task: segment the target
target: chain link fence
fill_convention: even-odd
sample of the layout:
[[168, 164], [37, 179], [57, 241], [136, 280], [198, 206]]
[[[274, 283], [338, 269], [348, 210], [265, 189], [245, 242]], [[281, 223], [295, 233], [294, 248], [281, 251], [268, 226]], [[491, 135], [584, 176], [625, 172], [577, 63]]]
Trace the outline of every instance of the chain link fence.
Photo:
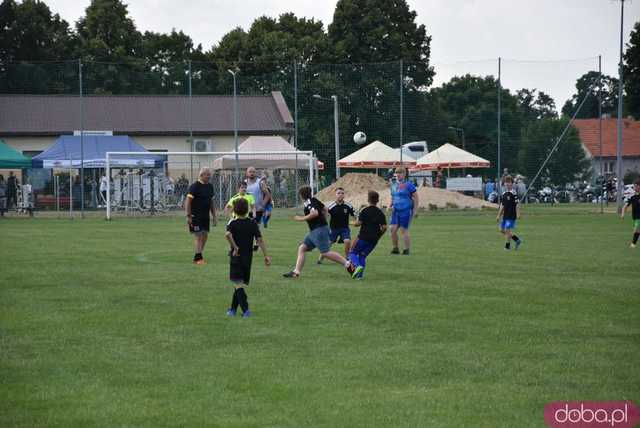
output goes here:
[[[100, 130], [129, 136], [151, 152], [194, 151], [199, 140], [206, 151], [230, 151], [253, 135], [279, 135], [297, 150], [312, 151], [324, 168], [318, 172], [318, 187], [325, 187], [337, 178], [336, 160], [362, 148], [353, 141], [354, 132], [365, 131], [369, 142], [378, 140], [395, 149], [412, 142], [423, 142], [424, 152], [401, 151], [402, 156], [419, 157], [449, 142], [489, 161], [491, 166], [483, 169], [450, 169], [443, 172], [446, 177], [477, 175], [496, 188], [505, 172], [520, 177], [530, 202], [601, 202], [612, 198], [605, 192], [613, 171], [608, 159], [585, 144], [582, 132], [573, 122], [559, 144], [558, 139], [582, 100], [565, 101], [574, 93], [577, 79], [592, 72], [587, 93], [591, 93], [590, 110], [604, 103], [598, 99], [598, 57], [579, 60], [537, 62], [505, 59], [430, 65], [400, 61], [370, 64], [233, 63], [190, 62], [150, 64], [139, 62], [124, 64], [73, 61], [30, 63], [0, 63], [0, 97], [4, 112], [0, 113], [0, 138], [27, 156], [37, 156], [64, 134], [79, 133], [81, 138]], [[20, 182], [30, 185], [26, 204], [37, 211], [102, 210], [104, 206], [100, 198], [103, 168], [88, 167], [82, 168], [35, 168], [18, 171]], [[274, 102], [273, 92], [281, 93], [287, 112], [271, 118], [277, 109], [247, 107], [252, 99]], [[182, 159], [185, 163], [174, 178], [194, 182], [198, 170], [189, 160]], [[260, 128], [260, 121], [282, 122], [288, 113], [292, 121], [276, 131]], [[122, 99], [144, 100], [138, 111], [123, 111]], [[292, 190], [306, 180], [296, 172], [287, 181]], [[227, 99], [223, 110], [211, 108], [214, 99]], [[156, 105], [157, 118], [147, 111], [144, 103]], [[492, 197], [485, 186], [478, 196], [485, 198]], [[128, 123], [127, 129], [114, 129], [114, 123]], [[265, 173], [273, 176], [275, 171], [264, 168]]]

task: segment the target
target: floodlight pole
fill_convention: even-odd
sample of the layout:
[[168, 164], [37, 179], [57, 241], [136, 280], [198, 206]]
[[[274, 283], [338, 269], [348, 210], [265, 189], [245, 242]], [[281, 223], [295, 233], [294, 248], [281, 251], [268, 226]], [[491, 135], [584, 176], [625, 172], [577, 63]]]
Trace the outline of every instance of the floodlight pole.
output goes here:
[[617, 207], [617, 212], [621, 213], [623, 200], [622, 198], [624, 189], [623, 170], [622, 148], [623, 142], [622, 135], [623, 129], [622, 125], [623, 107], [623, 32], [624, 4], [625, 0], [621, 0], [620, 31], [619, 58], [619, 72], [618, 103], [617, 126], [617, 145], [616, 152], [617, 178], [617, 195], [616, 199]]
[[403, 139], [404, 138], [403, 131], [403, 106], [404, 108], [403, 84], [404, 76], [403, 61], [404, 60], [400, 59], [400, 79], [399, 83], [400, 97], [400, 127], [399, 131], [400, 143], [400, 165], [404, 164], [403, 163]]
[[[189, 59], [188, 63], [189, 81], [188, 79], [189, 112], [189, 138], [190, 144], [189, 151], [195, 151], [193, 140], [193, 116], [192, 93], [192, 61]], [[193, 182], [193, 155], [190, 155], [190, 181]], [[167, 167], [167, 173], [168, 171], [168, 165]]]
[[237, 105], [237, 98], [236, 75], [238, 70], [233, 71], [229, 69], [228, 71], [233, 77], [233, 105], [234, 127], [234, 136], [235, 158], [235, 174], [237, 178], [239, 174], [239, 168], [238, 145], [238, 128]]

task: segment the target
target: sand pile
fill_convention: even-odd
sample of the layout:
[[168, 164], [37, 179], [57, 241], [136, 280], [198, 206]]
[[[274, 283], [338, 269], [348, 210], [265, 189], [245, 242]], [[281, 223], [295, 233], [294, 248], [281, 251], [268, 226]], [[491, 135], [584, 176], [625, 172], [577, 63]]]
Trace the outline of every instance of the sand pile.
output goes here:
[[[374, 174], [350, 173], [342, 177], [335, 183], [319, 192], [316, 197], [323, 202], [327, 203], [334, 200], [336, 187], [345, 188], [346, 200], [357, 209], [367, 206], [367, 191], [376, 190], [380, 195], [380, 208], [387, 208], [390, 203], [389, 185], [384, 179]], [[427, 187], [419, 187], [418, 192], [420, 203], [420, 208], [425, 209], [442, 208], [470, 208], [474, 209], [487, 208], [497, 209], [497, 205], [478, 198], [466, 196], [461, 193]]]

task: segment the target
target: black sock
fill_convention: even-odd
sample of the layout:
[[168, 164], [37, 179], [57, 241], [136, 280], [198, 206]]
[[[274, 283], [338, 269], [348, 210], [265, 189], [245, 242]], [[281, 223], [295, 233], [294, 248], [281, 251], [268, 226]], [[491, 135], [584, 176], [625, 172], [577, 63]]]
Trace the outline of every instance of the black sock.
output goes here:
[[237, 289], [238, 301], [240, 306], [243, 312], [244, 313], [248, 311], [249, 310], [249, 306], [246, 293], [245, 292], [244, 288], [239, 288]]
[[238, 289], [235, 289], [232, 299], [232, 301], [230, 309], [234, 310], [235, 312], [237, 309], [239, 304], [237, 295], [238, 293]]
[[635, 232], [633, 236], [633, 244], [637, 244], [638, 240], [640, 236], [640, 232]]
[[196, 253], [194, 257], [194, 261], [195, 261], [203, 259], [202, 253]]
[[516, 235], [512, 235], [512, 238], [514, 242], [518, 243], [520, 240]]
[[506, 242], [505, 245], [505, 249], [510, 249], [510, 242]]

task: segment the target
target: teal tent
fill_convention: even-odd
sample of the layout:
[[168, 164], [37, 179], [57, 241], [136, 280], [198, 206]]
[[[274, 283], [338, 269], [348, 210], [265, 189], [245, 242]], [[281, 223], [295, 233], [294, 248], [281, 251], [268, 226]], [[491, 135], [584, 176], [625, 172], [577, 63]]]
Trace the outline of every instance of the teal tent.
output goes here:
[[5, 143], [3, 140], [0, 140], [0, 169], [16, 169], [31, 168], [32, 164], [31, 159], [25, 156]]

